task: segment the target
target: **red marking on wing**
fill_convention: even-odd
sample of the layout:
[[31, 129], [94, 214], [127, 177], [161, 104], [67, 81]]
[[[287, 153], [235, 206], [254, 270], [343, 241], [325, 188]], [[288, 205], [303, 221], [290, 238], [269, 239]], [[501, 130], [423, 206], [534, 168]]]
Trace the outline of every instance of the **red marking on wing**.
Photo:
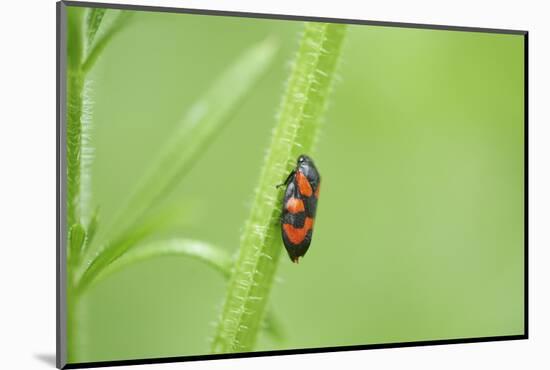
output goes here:
[[314, 194], [317, 199], [319, 198], [320, 186], [320, 182], [317, 186], [317, 188], [315, 192], [315, 194]]
[[301, 171], [297, 171], [296, 176], [296, 181], [298, 186], [299, 192], [303, 195], [308, 197], [312, 195], [313, 191], [311, 185], [306, 177]]
[[298, 198], [292, 197], [287, 200], [286, 207], [287, 211], [293, 214], [300, 213], [298, 212], [303, 212], [305, 209], [303, 201]]
[[286, 236], [292, 244], [300, 244], [305, 238], [309, 230], [313, 228], [314, 221], [312, 218], [306, 217], [304, 225], [302, 228], [296, 228], [290, 224], [283, 224], [283, 229]]

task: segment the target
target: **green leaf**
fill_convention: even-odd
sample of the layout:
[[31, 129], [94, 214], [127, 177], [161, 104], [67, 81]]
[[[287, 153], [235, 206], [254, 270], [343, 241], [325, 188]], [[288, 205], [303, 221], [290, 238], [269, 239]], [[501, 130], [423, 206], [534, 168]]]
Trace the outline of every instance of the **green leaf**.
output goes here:
[[223, 250], [201, 241], [178, 238], [172, 238], [174, 239], [153, 241], [139, 245], [129, 251], [114, 261], [97, 275], [95, 279], [96, 282], [116, 271], [120, 270], [130, 265], [146, 260], [157, 257], [176, 256], [186, 257], [197, 260], [213, 268], [227, 278], [230, 274], [232, 264], [233, 260], [229, 254]]
[[[173, 238], [166, 240], [159, 240], [141, 244], [130, 250], [101, 271], [90, 284], [92, 285], [98, 282], [114, 273], [132, 265], [138, 263], [159, 257], [178, 257], [189, 258], [200, 262], [211, 268], [219, 273], [227, 280], [230, 276], [234, 260], [229, 253], [224, 250], [211, 245], [202, 241], [179, 238]], [[284, 339], [285, 335], [282, 325], [272, 310], [268, 310], [265, 320], [263, 328], [268, 335], [275, 341], [280, 342]]]
[[[200, 217], [200, 209], [195, 211], [196, 207], [193, 201], [178, 203], [173, 203], [167, 206], [161, 206], [150, 212], [131, 228], [120, 234], [117, 238], [107, 241], [103, 248], [104, 251], [121, 250], [127, 250], [139, 244], [148, 237], [152, 235], [175, 229], [180, 229]], [[102, 260], [98, 257], [94, 258], [93, 251], [88, 248], [86, 256], [82, 260], [88, 262], [82, 265], [76, 274], [77, 282], [79, 289], [84, 290], [95, 278], [102, 270], [105, 266], [99, 264]]]
[[[253, 91], [260, 78], [265, 75], [277, 48], [271, 40], [267, 40], [246, 51], [219, 76], [207, 92], [203, 94], [189, 110], [156, 158], [152, 159], [152, 164], [131, 194], [129, 200], [121, 207], [113, 222], [99, 240], [107, 240], [120, 239], [121, 229], [123, 234], [129, 234], [153, 206], [161, 202], [185, 176], [212, 142], [223, 126], [227, 124], [236, 110]], [[94, 269], [101, 269], [126, 251], [132, 245], [125, 243], [117, 246], [104, 249], [94, 262]]]
[[106, 11], [106, 9], [100, 8], [88, 8], [86, 14], [86, 27], [87, 45], [87, 49], [89, 49], [93, 43], [96, 34], [100, 26]]
[[176, 130], [155, 159], [138, 185], [126, 209], [121, 212], [122, 218], [127, 219], [126, 215], [137, 214], [143, 214], [161, 198], [169, 194], [195, 164], [199, 158], [213, 142], [215, 137], [228, 122], [235, 111], [252, 92], [257, 82], [265, 73], [274, 55], [276, 48], [272, 41], [265, 41], [248, 50], [243, 54], [218, 78], [207, 92], [194, 103], [178, 125]]
[[228, 288], [227, 295], [212, 346], [212, 353], [245, 352], [253, 350], [258, 332], [263, 320], [264, 314], [282, 247], [280, 232], [280, 206], [283, 194], [282, 189], [276, 189], [276, 185], [282, 183], [295, 164], [299, 154], [311, 154], [318, 133], [334, 78], [346, 27], [341, 24], [315, 23], [306, 23], [305, 30], [292, 70], [287, 88], [282, 100], [281, 114], [275, 127], [271, 143], [268, 149], [248, 218], [243, 229], [238, 259]]
[[79, 257], [86, 238], [86, 232], [82, 225], [78, 224], [75, 224], [70, 227], [69, 234], [69, 247], [70, 259], [74, 261]]
[[[119, 13], [109, 22], [104, 21], [105, 12], [100, 16], [96, 14], [91, 22], [98, 22], [97, 27], [93, 26], [92, 31], [93, 34], [91, 42], [89, 32], [87, 40], [90, 41], [86, 56], [82, 64], [82, 69], [83, 73], [87, 73], [92, 68], [102, 52], [112, 39], [116, 35], [128, 25], [133, 17], [134, 13], [135, 12], [123, 10], [112, 10], [111, 12]], [[99, 27], [103, 23], [103, 30], [98, 35]]]
[[97, 229], [99, 225], [99, 207], [96, 207], [96, 208], [92, 216], [87, 228], [87, 231], [86, 246], [88, 246], [92, 243], [97, 231]]

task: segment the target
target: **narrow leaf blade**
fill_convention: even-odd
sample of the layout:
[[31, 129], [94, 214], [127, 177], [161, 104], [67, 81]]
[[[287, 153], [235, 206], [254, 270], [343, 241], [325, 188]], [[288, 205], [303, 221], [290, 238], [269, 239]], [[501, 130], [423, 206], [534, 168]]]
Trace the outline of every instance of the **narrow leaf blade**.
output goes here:
[[[183, 228], [200, 218], [200, 209], [197, 210], [194, 201], [187, 201], [180, 204], [171, 204], [167, 206], [157, 207], [154, 211], [150, 212], [139, 220], [134, 226], [119, 234], [116, 238], [108, 240], [104, 246], [104, 253], [111, 251], [127, 250], [138, 245], [152, 235]], [[80, 289], [85, 289], [100, 271], [101, 264], [99, 266], [96, 260], [101, 257], [94, 258], [93, 252], [89, 247], [89, 243], [87, 243], [86, 254], [82, 259], [85, 263], [81, 265], [75, 276], [79, 282]]]
[[75, 224], [70, 227], [69, 233], [69, 246], [70, 260], [75, 261], [80, 255], [81, 250], [84, 244], [86, 237], [86, 232], [84, 228], [81, 224]]
[[113, 273], [133, 264], [143, 261], [158, 257], [175, 256], [179, 256], [193, 259], [199, 261], [216, 270], [226, 278], [230, 275], [232, 264], [232, 257], [226, 251], [201, 241], [179, 238], [174, 238], [167, 240], [161, 240], [140, 244], [114, 261], [99, 273], [94, 280], [96, 282]]
[[[105, 12], [101, 17], [93, 33], [93, 38], [92, 42], [88, 44], [87, 54], [82, 64], [82, 70], [86, 73], [92, 68], [102, 52], [116, 34], [117, 34], [129, 24], [135, 12], [124, 10], [115, 10], [119, 13], [112, 21], [108, 22], [104, 21]], [[98, 34], [100, 24], [104, 24], [104, 29]], [[88, 36], [87, 40], [89, 40], [89, 33]], [[98, 18], [97, 14], [95, 18]]]
[[[130, 250], [101, 271], [90, 284], [96, 283], [116, 272], [135, 264], [159, 257], [180, 257], [192, 259], [200, 262], [211, 268], [219, 273], [226, 279], [230, 277], [234, 260], [231, 255], [224, 250], [202, 241], [180, 238], [173, 238], [173, 239], [153, 241], [148, 243], [141, 244]], [[277, 317], [272, 308], [267, 311], [264, 321], [263, 329], [267, 335], [275, 341], [279, 343], [285, 339], [285, 332], [280, 321]]]
[[[184, 177], [213, 140], [235, 111], [252, 92], [261, 77], [265, 75], [277, 49], [272, 40], [266, 40], [244, 52], [213, 84], [209, 90], [195, 103], [183, 118], [176, 131], [152, 164], [126, 203], [102, 237], [97, 237], [101, 242], [120, 239], [121, 235], [130, 233], [140, 222], [140, 218], [147, 214], [154, 205], [162, 201]], [[124, 243], [101, 250], [86, 273], [94, 275], [124, 253], [133, 244]]]
[[99, 30], [100, 26], [106, 11], [106, 9], [98, 8], [88, 8], [86, 15], [86, 31], [88, 50], [93, 43], [93, 42], [98, 30]]
[[89, 246], [93, 241], [97, 231], [99, 224], [99, 207], [96, 207], [96, 208], [91, 218], [87, 228], [87, 234], [86, 243], [85, 247]]
[[204, 152], [235, 111], [252, 92], [255, 85], [267, 70], [275, 52], [275, 45], [268, 40], [248, 50], [242, 55], [218, 78], [207, 92], [191, 107], [178, 126], [177, 130], [163, 147], [163, 149], [155, 159], [142, 179], [128, 204], [127, 209], [122, 212], [125, 220], [129, 214], [142, 214], [159, 201], [159, 198], [166, 196], [182, 179], [196, 162], [200, 154]]

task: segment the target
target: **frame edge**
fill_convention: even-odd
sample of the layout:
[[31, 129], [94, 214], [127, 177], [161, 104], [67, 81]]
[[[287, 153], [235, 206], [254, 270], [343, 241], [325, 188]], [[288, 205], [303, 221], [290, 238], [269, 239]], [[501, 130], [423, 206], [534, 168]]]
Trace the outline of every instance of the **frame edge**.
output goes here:
[[67, 326], [66, 307], [66, 247], [67, 238], [66, 229], [66, 206], [64, 201], [66, 197], [65, 178], [67, 173], [63, 170], [66, 166], [65, 139], [66, 99], [66, 50], [67, 46], [66, 37], [67, 26], [66, 21], [66, 4], [59, 0], [56, 4], [56, 209], [56, 225], [57, 229], [56, 238], [56, 367], [62, 370], [67, 364], [67, 345], [66, 330]]

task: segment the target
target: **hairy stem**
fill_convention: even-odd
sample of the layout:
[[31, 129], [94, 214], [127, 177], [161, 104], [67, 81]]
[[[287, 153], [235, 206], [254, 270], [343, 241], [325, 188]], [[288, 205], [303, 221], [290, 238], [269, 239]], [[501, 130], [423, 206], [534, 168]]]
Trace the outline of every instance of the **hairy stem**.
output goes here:
[[67, 286], [67, 359], [68, 363], [78, 362], [78, 357], [81, 350], [79, 344], [82, 340], [82, 336], [78, 334], [81, 324], [80, 309], [81, 307], [80, 296], [74, 287], [74, 285], [69, 283]]
[[67, 72], [67, 132], [66, 136], [67, 154], [67, 223], [68, 227], [67, 266], [67, 294], [66, 298], [67, 326], [67, 362], [76, 362], [78, 352], [80, 337], [77, 329], [81, 320], [79, 313], [79, 297], [74, 285], [74, 274], [77, 266], [80, 262], [80, 255], [86, 233], [81, 223], [81, 186], [82, 170], [81, 166], [82, 154], [82, 134], [83, 130], [82, 121], [84, 105], [84, 83], [85, 77], [75, 65], [70, 62], [71, 67]]
[[82, 350], [80, 343], [83, 338], [82, 330], [76, 330], [82, 327], [83, 315], [81, 311], [82, 305], [80, 301], [81, 294], [76, 285], [76, 273], [83, 261], [81, 255], [96, 233], [98, 216], [90, 208], [91, 184], [91, 166], [94, 152], [91, 143], [91, 119], [92, 101], [90, 95], [90, 82], [87, 76], [99, 56], [114, 35], [122, 30], [130, 17], [129, 12], [119, 12], [118, 16], [96, 41], [106, 10], [104, 9], [88, 9], [84, 23], [84, 12], [74, 8], [69, 8], [67, 14], [67, 67], [66, 84], [67, 94], [66, 135], [67, 167], [66, 171], [68, 244], [67, 271], [67, 354], [69, 362], [75, 362]]
[[82, 129], [81, 120], [83, 108], [83, 95], [84, 77], [80, 70], [74, 67], [67, 71], [67, 126], [66, 137], [67, 159], [67, 223], [68, 227], [67, 266], [67, 321], [67, 362], [76, 362], [75, 357], [78, 351], [78, 333], [76, 329], [79, 325], [78, 310], [79, 298], [74, 287], [74, 273], [79, 262], [79, 256], [84, 234], [81, 223], [80, 204]]
[[345, 32], [345, 25], [320, 23], [306, 23], [305, 30], [292, 69], [287, 88], [283, 97], [280, 116], [273, 132], [272, 140], [265, 159], [249, 217], [242, 233], [238, 258], [228, 287], [228, 291], [212, 346], [212, 351], [218, 353], [251, 351], [255, 344], [257, 334], [260, 329], [282, 246], [280, 235], [280, 206], [282, 199], [282, 189], [277, 190], [276, 185], [282, 182], [295, 163], [297, 157], [303, 153], [311, 153], [320, 125], [334, 77], [336, 66]]
[[70, 227], [75, 224], [80, 220], [79, 209], [80, 176], [81, 136], [82, 128], [81, 124], [83, 76], [77, 71], [68, 71], [67, 82], [68, 95], [67, 110], [67, 223]]

